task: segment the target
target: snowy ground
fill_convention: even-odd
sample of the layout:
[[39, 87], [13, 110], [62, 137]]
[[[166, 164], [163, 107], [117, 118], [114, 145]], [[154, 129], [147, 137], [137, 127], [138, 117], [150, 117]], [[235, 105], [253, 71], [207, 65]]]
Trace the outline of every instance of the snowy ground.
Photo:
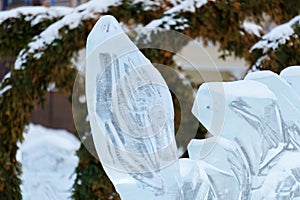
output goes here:
[[75, 154], [80, 145], [80, 143], [75, 136], [64, 130], [60, 130], [48, 129], [42, 126], [30, 124], [28, 134], [24, 133], [25, 140], [20, 146], [17, 156], [17, 158], [22, 164], [23, 173], [21, 177], [23, 183], [21, 187], [24, 200], [61, 200], [70, 199], [71, 190], [75, 177], [74, 171], [78, 163], [78, 159]]

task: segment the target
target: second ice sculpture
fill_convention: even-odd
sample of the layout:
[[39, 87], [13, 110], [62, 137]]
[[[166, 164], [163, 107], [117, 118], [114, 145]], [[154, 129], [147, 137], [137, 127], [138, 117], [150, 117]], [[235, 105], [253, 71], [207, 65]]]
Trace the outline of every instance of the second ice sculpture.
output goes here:
[[285, 69], [279, 76], [269, 71], [255, 72], [246, 76], [245, 80], [223, 83], [203, 83], [197, 93], [192, 112], [214, 137], [201, 140], [192, 140], [188, 146], [189, 158], [178, 159], [173, 125], [174, 117], [172, 100], [167, 86], [162, 77], [149, 61], [130, 40], [113, 16], [104, 16], [96, 23], [87, 40], [86, 97], [93, 138], [98, 156], [106, 172], [123, 200], [170, 200], [251, 199], [255, 200], [272, 199], [300, 199], [300, 72], [300, 67], [295, 66]]

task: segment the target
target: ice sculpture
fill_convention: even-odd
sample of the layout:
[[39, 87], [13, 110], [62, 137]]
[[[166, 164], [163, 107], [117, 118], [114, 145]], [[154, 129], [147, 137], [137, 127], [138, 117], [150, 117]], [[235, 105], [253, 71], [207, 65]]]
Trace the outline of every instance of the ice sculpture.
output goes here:
[[192, 140], [188, 147], [189, 158], [178, 159], [174, 133], [173, 120], [174, 116], [171, 97], [167, 85], [159, 73], [131, 41], [124, 32], [116, 20], [111, 16], [104, 16], [96, 23], [87, 40], [87, 54], [86, 87], [88, 109], [93, 137], [97, 153], [107, 174], [115, 186], [123, 200], [143, 199], [148, 200], [172, 200], [251, 199], [255, 200], [266, 199], [300, 199], [300, 99], [299, 66], [286, 69], [279, 76], [269, 71], [250, 73], [244, 80], [224, 83], [205, 83], [198, 89], [192, 112], [203, 125], [209, 130], [213, 137], [202, 140]]
[[111, 16], [104, 16], [96, 23], [87, 40], [87, 58], [86, 81], [87, 101], [93, 138], [98, 155], [106, 172], [120, 194], [122, 199], [156, 199], [171, 200], [180, 199], [182, 183], [179, 168], [176, 144], [174, 134], [174, 116], [171, 95], [165, 82], [160, 74], [144, 56], [123, 31], [118, 22]]
[[[275, 102], [276, 98], [270, 90], [264, 85], [254, 81], [243, 81], [222, 83], [223, 91], [214, 89], [221, 83], [205, 83], [199, 88], [193, 109], [193, 113], [214, 136], [220, 136], [236, 142], [241, 150], [246, 153], [251, 172], [252, 174], [256, 175], [259, 173], [259, 169], [264, 167], [276, 153], [283, 149], [283, 137], [280, 113]], [[213, 126], [222, 126], [218, 133], [207, 123], [211, 121], [202, 113], [220, 114], [215, 111], [225, 109], [223, 119], [217, 122], [219, 124], [213, 124]], [[219, 97], [224, 95], [224, 103]]]
[[[191, 142], [189, 150], [189, 154], [192, 159], [202, 154], [200, 148], [211, 140], [216, 143], [215, 147], [211, 149], [211, 153], [201, 159], [215, 166], [219, 166], [214, 159], [212, 162], [210, 156], [217, 151], [218, 146], [224, 144], [223, 137], [231, 141], [231, 146], [237, 147], [243, 151], [234, 150], [247, 158], [245, 160], [237, 159], [238, 155], [232, 159], [228, 156], [228, 149], [223, 153], [213, 156], [216, 160], [224, 157], [229, 160], [233, 160], [236, 162], [229, 162], [229, 167], [235, 169], [239, 166], [249, 166], [251, 173], [247, 182], [252, 186], [248, 188], [248, 193], [241, 194], [238, 199], [276, 199], [293, 199], [299, 198], [299, 177], [300, 163], [296, 161], [290, 164], [286, 163], [290, 159], [296, 159], [300, 158], [300, 154], [297, 148], [298, 135], [297, 131], [292, 132], [291, 129], [297, 127], [297, 122], [300, 117], [297, 107], [299, 101], [295, 91], [281, 78], [277, 75], [269, 71], [250, 73], [243, 81], [238, 81], [230, 83], [205, 83], [199, 88], [193, 109], [193, 112], [196, 116], [206, 127], [217, 139], [210, 138], [199, 142]], [[221, 109], [225, 109], [223, 121], [217, 121], [213, 126], [223, 127], [219, 129], [220, 133], [216, 133], [214, 128], [211, 126], [214, 113], [219, 115]], [[220, 174], [221, 169], [226, 169], [226, 162], [223, 161], [218, 170]], [[241, 174], [234, 173], [235, 178], [241, 180]], [[218, 97], [222, 96], [222, 91], [225, 98], [223, 103]], [[227, 189], [225, 184], [221, 190], [225, 192]], [[238, 184], [241, 189], [243, 184], [240, 180]], [[238, 167], [240, 173], [243, 167]], [[223, 123], [222, 126], [216, 123]], [[233, 180], [230, 184], [234, 185]], [[248, 197], [243, 194], [249, 194]], [[223, 86], [222, 90], [219, 88]]]
[[299, 151], [300, 149], [300, 97], [296, 93], [294, 89], [282, 78], [276, 74], [270, 71], [262, 71], [258, 72], [251, 73], [244, 78], [258, 81], [266, 85], [273, 93], [277, 98], [277, 102], [284, 120], [284, 128], [286, 144], [292, 149], [297, 148]]
[[[80, 146], [80, 141], [72, 134], [64, 130], [59, 130], [49, 129], [39, 125], [30, 124], [27, 128], [28, 132], [24, 133], [24, 141], [20, 144], [17, 156], [18, 161], [22, 162], [22, 173], [21, 177], [22, 181], [21, 190], [22, 188], [22, 199], [27, 200], [37, 199], [50, 200], [68, 199], [71, 195], [70, 189], [74, 183], [75, 180], [74, 171], [78, 163], [78, 157], [75, 155]], [[0, 199], [8, 199], [3, 197]]]

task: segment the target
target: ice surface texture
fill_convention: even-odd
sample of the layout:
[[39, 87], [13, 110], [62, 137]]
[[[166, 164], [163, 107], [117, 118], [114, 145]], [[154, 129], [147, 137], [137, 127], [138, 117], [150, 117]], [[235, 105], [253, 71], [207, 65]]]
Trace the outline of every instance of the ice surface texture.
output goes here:
[[167, 86], [162, 77], [149, 61], [130, 40], [113, 16], [104, 16], [96, 23], [87, 40], [87, 58], [86, 85], [87, 101], [93, 137], [97, 152], [106, 172], [118, 191], [122, 199], [168, 200], [237, 199], [295, 199], [300, 198], [300, 91], [300, 67], [294, 67], [288, 68], [279, 76], [269, 71], [250, 73], [244, 80], [225, 83], [205, 83], [198, 89], [192, 112], [214, 137], [202, 140], [192, 140], [188, 147], [189, 159], [178, 159], [173, 125], [174, 117], [172, 100]]

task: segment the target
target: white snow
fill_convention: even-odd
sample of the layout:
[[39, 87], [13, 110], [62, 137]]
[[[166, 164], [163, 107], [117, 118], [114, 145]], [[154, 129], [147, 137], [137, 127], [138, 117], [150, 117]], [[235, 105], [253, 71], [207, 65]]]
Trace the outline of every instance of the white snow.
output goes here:
[[22, 69], [22, 65], [24, 61], [25, 62], [27, 54], [26, 55], [25, 49], [22, 49], [19, 53], [19, 54], [15, 62], [14, 67], [17, 71], [18, 70]]
[[50, 19], [62, 17], [70, 13], [73, 9], [73, 8], [57, 6], [52, 7], [48, 8], [43, 6], [34, 6], [30, 7], [26, 6], [28, 7], [21, 7], [14, 9], [0, 12], [0, 24], [9, 18], [17, 18], [23, 15], [24, 16], [26, 21], [31, 21], [31, 25], [33, 26], [45, 19]]
[[61, 28], [66, 27], [70, 30], [77, 28], [83, 21], [89, 19], [96, 18], [102, 13], [106, 12], [109, 6], [115, 6], [120, 4], [120, 0], [105, 0], [101, 1], [101, 3], [97, 0], [93, 0], [79, 6], [75, 9], [69, 14], [64, 17], [60, 20], [52, 24], [39, 35], [34, 37], [32, 42], [28, 43], [29, 49], [26, 51], [23, 49], [20, 53], [15, 63], [15, 69], [21, 69], [22, 64], [26, 62], [26, 58], [29, 53], [34, 53], [34, 58], [39, 59], [43, 55], [43, 51], [56, 39], [61, 39], [61, 36], [59, 32]]
[[4, 77], [2, 81], [5, 81], [3, 80], [7, 79], [11, 77], [11, 71], [7, 73]]
[[50, 82], [52, 83], [49, 83], [47, 90], [48, 92], [52, 91], [53, 92], [58, 91], [56, 90], [56, 86], [55, 82]]
[[[175, 6], [165, 12], [163, 17], [159, 19], [154, 20], [145, 26], [146, 29], [153, 29], [154, 32], [155, 30], [161, 28], [169, 30], [173, 25], [175, 30], [183, 30], [189, 27], [187, 19], [181, 17], [177, 18], [179, 13], [188, 12], [194, 13], [199, 8], [206, 4], [210, 1], [214, 2], [214, 0], [192, 0], [186, 1], [182, 0], [175, 4], [174, 3]], [[253, 34], [259, 37], [261, 36], [261, 32], [263, 31], [262, 27], [258, 25], [248, 21], [244, 21], [242, 25], [246, 32]], [[140, 34], [148, 36], [152, 32], [146, 31], [148, 32], [143, 32]], [[149, 40], [149, 37], [146, 39]]]
[[[251, 47], [250, 52], [256, 49], [263, 49], [264, 54], [268, 49], [273, 49], [273, 50], [277, 49], [280, 44], [284, 44], [285, 43], [293, 36], [294, 32], [294, 30], [292, 26], [293, 25], [297, 23], [299, 24], [300, 22], [300, 15], [298, 15], [288, 22], [284, 24], [278, 26], [273, 29], [268, 33], [262, 37], [262, 39]], [[297, 35], [294, 35], [294, 37], [297, 37]]]
[[[175, 29], [180, 30], [182, 30], [188, 27], [187, 23], [187, 19], [181, 18], [175, 18], [178, 13], [185, 12], [195, 12], [197, 8], [199, 8], [204, 5], [209, 1], [205, 0], [194, 0], [186, 1], [182, 0], [176, 5], [170, 9], [165, 12], [163, 17], [159, 19], [151, 21], [145, 28], [151, 29], [156, 28], [161, 28], [170, 29], [170, 26], [172, 26], [176, 25]], [[213, 1], [215, 0], [210, 0]]]
[[251, 34], [253, 34], [259, 37], [262, 35], [260, 34], [263, 30], [262, 27], [254, 23], [248, 21], [244, 21], [243, 24], [243, 28], [244, 26], [245, 31]]
[[86, 53], [86, 49], [84, 48], [78, 51], [79, 52], [75, 52], [74, 51], [73, 56], [71, 60], [72, 66], [74, 66], [79, 72], [83, 72], [83, 73], [85, 72], [86, 60], [85, 61]]
[[[0, 82], [0, 89], [1, 87], [1, 86], [4, 82], [5, 80], [11, 77], [11, 71], [7, 73]], [[11, 86], [7, 86], [1, 89], [0, 90], [0, 96], [4, 94], [2, 93], [4, 93], [8, 90], [11, 89]]]
[[133, 0], [132, 3], [133, 4], [143, 3], [141, 4], [145, 7], [143, 8], [145, 11], [150, 10], [154, 7], [152, 6], [157, 6], [157, 7], [161, 6], [161, 3], [159, 1], [153, 0]]
[[18, 146], [20, 147], [17, 153], [17, 158], [22, 164], [23, 174], [20, 176], [23, 182], [21, 186], [22, 194], [24, 200], [39, 199], [47, 200], [58, 199], [69, 199], [71, 194], [71, 189], [75, 179], [76, 178], [74, 172], [78, 162], [78, 158], [74, 153], [79, 149], [80, 143], [74, 135], [64, 130], [59, 130], [49, 129], [39, 125], [30, 124], [28, 128], [29, 129], [28, 134], [24, 133], [24, 142]]
[[253, 72], [258, 71], [259, 67], [260, 67], [262, 62], [268, 60], [270, 60], [270, 57], [268, 55], [264, 55], [262, 56], [261, 56], [251, 68], [252, 69], [248, 71], [248, 74]]
[[2, 89], [0, 91], [0, 96], [1, 96], [7, 91], [10, 89], [11, 89], [11, 85], [7, 85], [9, 86], [6, 86]]

